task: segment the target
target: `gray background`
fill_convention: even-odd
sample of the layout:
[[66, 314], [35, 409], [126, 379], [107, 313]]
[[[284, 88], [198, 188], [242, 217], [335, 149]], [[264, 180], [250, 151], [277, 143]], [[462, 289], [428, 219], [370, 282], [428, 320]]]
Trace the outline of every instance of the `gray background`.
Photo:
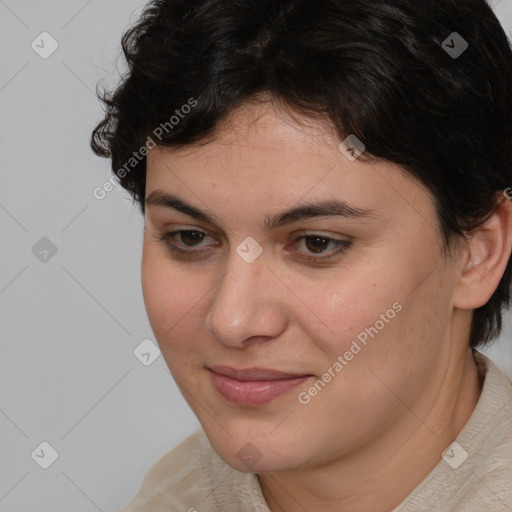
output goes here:
[[[2, 351], [0, 361], [0, 512], [76, 512], [115, 511], [133, 498], [148, 467], [199, 425], [178, 391], [162, 359], [154, 349], [138, 360], [133, 352], [144, 339], [154, 339], [146, 317], [140, 286], [142, 217], [119, 186], [101, 201], [94, 198], [91, 191], [110, 177], [110, 162], [96, 157], [89, 148], [90, 132], [103, 113], [94, 93], [97, 82], [115, 84], [125, 65], [118, 59], [120, 35], [136, 20], [146, 1], [124, 0], [45, 0], [0, 0], [0, 110], [2, 123], [0, 133], [0, 223], [4, 250], [0, 252], [0, 335]], [[489, 355], [512, 378], [511, 319], [507, 315], [503, 334]], [[512, 28], [512, 0], [493, 2], [509, 36]], [[39, 52], [51, 50], [51, 42], [42, 32], [47, 31], [60, 46], [45, 60], [30, 46], [34, 40]], [[59, 456], [46, 470], [39, 466], [52, 462], [51, 449], [40, 443], [48, 442]]]

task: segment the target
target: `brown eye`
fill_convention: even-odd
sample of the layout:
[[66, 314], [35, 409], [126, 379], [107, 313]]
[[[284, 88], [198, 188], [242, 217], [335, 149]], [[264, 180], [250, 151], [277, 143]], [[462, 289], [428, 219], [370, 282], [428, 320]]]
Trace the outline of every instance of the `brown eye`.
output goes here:
[[206, 233], [198, 230], [179, 230], [177, 231], [161, 233], [156, 236], [157, 240], [163, 243], [170, 252], [180, 256], [181, 257], [198, 257], [200, 253], [204, 254], [205, 244], [204, 243], [205, 239], [210, 238]]
[[340, 257], [351, 247], [353, 242], [350, 240], [342, 240], [329, 237], [319, 233], [307, 234], [296, 239], [295, 242], [299, 248], [294, 252], [302, 259], [314, 263], [327, 263]]
[[323, 252], [329, 245], [330, 240], [332, 239], [319, 236], [306, 236], [305, 239], [305, 244], [308, 250], [318, 253]]
[[202, 241], [204, 237], [204, 233], [202, 233], [198, 231], [181, 231], [180, 234], [180, 238], [183, 243], [188, 246], [193, 246]]

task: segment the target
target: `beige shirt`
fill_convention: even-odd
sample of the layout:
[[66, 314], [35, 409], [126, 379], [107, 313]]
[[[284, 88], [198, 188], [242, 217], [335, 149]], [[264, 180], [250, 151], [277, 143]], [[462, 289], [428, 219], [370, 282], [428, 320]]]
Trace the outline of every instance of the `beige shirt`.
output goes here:
[[[484, 355], [474, 352], [480, 373], [484, 379], [482, 393], [473, 413], [454, 443], [449, 446], [435, 468], [393, 512], [437, 511], [442, 512], [512, 512], [512, 385], [499, 369]], [[270, 512], [262, 493], [256, 474], [239, 472], [223, 462], [211, 446], [203, 430], [199, 429], [162, 457], [153, 465], [144, 478], [140, 489], [131, 504], [118, 512]]]

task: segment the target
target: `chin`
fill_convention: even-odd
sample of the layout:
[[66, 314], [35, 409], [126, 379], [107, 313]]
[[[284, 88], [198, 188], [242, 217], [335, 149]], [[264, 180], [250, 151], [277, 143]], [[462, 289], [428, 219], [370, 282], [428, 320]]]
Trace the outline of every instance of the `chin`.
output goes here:
[[227, 464], [240, 472], [255, 473], [274, 471], [286, 471], [305, 464], [297, 450], [305, 447], [299, 439], [294, 439], [292, 434], [283, 429], [279, 436], [277, 431], [270, 436], [266, 437], [272, 429], [268, 429], [264, 435], [259, 434], [261, 429], [251, 428], [247, 426], [235, 429], [230, 426], [227, 430], [231, 433], [231, 436], [223, 431], [219, 438], [217, 428], [214, 433], [203, 427], [213, 448], [220, 458]]
[[259, 460], [256, 458], [252, 461], [240, 460], [237, 453], [230, 452], [228, 453], [217, 452], [220, 458], [231, 467], [240, 472], [249, 473], [281, 472], [296, 469], [300, 466], [294, 461], [284, 459], [281, 456], [273, 454], [269, 457], [269, 453], [265, 451], [261, 452]]

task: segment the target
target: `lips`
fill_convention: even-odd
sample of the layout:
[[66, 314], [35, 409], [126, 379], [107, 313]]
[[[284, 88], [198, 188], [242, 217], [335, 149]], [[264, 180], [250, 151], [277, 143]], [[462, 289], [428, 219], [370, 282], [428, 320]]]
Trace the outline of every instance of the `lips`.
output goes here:
[[237, 405], [246, 406], [260, 405], [269, 402], [282, 395], [290, 391], [313, 377], [312, 375], [298, 374], [293, 374], [272, 369], [258, 368], [237, 369], [225, 366], [215, 366], [210, 368], [211, 372], [213, 385], [222, 396], [228, 401]]

